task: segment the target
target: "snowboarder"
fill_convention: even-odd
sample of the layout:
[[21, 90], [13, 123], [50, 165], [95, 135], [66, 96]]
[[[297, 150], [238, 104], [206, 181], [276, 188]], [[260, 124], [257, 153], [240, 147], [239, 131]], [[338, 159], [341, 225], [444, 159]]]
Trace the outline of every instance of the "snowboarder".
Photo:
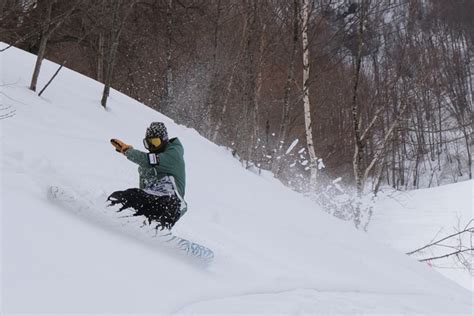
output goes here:
[[146, 131], [143, 143], [148, 153], [136, 149], [118, 139], [110, 139], [111, 143], [117, 151], [124, 154], [128, 160], [138, 164], [139, 182], [139, 188], [132, 188], [122, 191], [113, 192], [108, 198], [112, 205], [121, 204], [119, 212], [130, 207], [135, 210], [134, 216], [146, 216], [149, 224], [156, 223], [156, 229], [171, 229], [187, 210], [187, 206], [184, 199], [185, 191], [185, 164], [183, 156], [183, 147], [178, 138], [168, 139], [167, 127], [161, 122], [152, 122]]

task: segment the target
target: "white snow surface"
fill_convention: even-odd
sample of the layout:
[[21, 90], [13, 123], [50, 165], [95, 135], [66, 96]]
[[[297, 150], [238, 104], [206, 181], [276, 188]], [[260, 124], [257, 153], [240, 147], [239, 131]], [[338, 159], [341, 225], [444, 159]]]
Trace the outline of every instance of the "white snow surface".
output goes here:
[[[428, 189], [423, 189], [404, 192], [389, 190], [383, 192], [374, 207], [374, 217], [369, 226], [369, 234], [386, 244], [404, 253], [409, 252], [463, 230], [474, 217], [473, 207], [474, 203], [474, 180], [457, 183]], [[436, 270], [469, 290], [473, 291], [473, 277], [460, 263], [455, 255], [441, 259], [428, 261], [427, 264]], [[459, 244], [458, 237], [441, 243], [439, 247], [432, 247], [416, 255], [419, 259], [440, 256], [454, 252]], [[471, 234], [465, 233], [459, 237], [464, 246], [472, 246]], [[447, 246], [454, 246], [454, 249]]]
[[[42, 97], [27, 89], [36, 57], [15, 48], [1, 52], [1, 101], [3, 106], [12, 106], [16, 111], [13, 117], [1, 121], [1, 315], [12, 313], [79, 313], [222, 314], [235, 313], [258, 314], [306, 314], [321, 315], [386, 314], [471, 315], [472, 297], [470, 292], [422, 264], [325, 213], [308, 200], [269, 177], [261, 177], [243, 169], [227, 150], [206, 140], [194, 130], [177, 124], [163, 115], [112, 89], [107, 111], [99, 105], [103, 85], [79, 74], [64, 68]], [[118, 138], [140, 149], [146, 126], [152, 121], [164, 121], [171, 136], [178, 136], [185, 148], [188, 212], [175, 226], [174, 233], [211, 247], [217, 256], [210, 265], [202, 265], [171, 251], [166, 251], [153, 241], [147, 242], [125, 232], [140, 232], [140, 222], [129, 218], [118, 219], [119, 214], [106, 207], [105, 197], [113, 191], [138, 186], [137, 168], [110, 145], [109, 139]], [[102, 222], [53, 205], [46, 197], [46, 189], [53, 184], [73, 190], [85, 203], [102, 214]], [[55, 63], [44, 61], [38, 86], [42, 87], [58, 67]], [[106, 219], [120, 223], [119, 229], [111, 229]]]

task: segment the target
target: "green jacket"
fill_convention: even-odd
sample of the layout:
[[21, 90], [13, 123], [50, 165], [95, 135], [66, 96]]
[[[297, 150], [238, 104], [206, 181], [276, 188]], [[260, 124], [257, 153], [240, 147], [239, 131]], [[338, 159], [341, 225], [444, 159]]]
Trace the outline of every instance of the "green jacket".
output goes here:
[[[139, 187], [142, 189], [146, 189], [166, 176], [172, 176], [175, 181], [177, 192], [184, 203], [185, 187], [186, 183], [185, 178], [185, 164], [183, 156], [184, 150], [182, 145], [178, 138], [173, 138], [169, 140], [164, 151], [156, 154], [158, 164], [154, 165], [151, 164], [149, 158], [149, 154], [133, 148], [128, 149], [124, 154], [131, 161], [138, 164], [139, 180]], [[183, 204], [182, 208], [186, 206]]]

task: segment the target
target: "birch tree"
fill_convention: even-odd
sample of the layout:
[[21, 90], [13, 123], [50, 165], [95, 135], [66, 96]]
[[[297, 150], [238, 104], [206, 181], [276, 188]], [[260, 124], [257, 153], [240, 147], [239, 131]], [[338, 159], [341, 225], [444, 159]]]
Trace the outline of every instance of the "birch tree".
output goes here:
[[313, 139], [311, 117], [311, 112], [309, 88], [310, 82], [309, 80], [310, 76], [310, 56], [308, 36], [308, 31], [310, 12], [310, 0], [304, 0], [302, 11], [302, 32], [303, 54], [303, 98], [304, 110], [305, 132], [308, 151], [310, 158], [310, 189], [311, 191], [315, 190], [316, 186], [318, 167], [318, 163], [314, 148]]

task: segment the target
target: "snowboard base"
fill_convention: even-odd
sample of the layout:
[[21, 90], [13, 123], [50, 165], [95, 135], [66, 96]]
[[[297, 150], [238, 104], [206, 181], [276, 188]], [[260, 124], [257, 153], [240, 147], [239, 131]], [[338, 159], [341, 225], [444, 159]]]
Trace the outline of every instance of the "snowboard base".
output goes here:
[[[48, 200], [59, 206], [98, 224], [124, 232], [135, 237], [149, 241], [153, 239], [158, 240], [163, 244], [165, 244], [174, 249], [178, 250], [180, 253], [209, 262], [214, 258], [214, 252], [209, 248], [185, 238], [174, 235], [170, 230], [152, 230], [150, 226], [146, 229], [132, 231], [130, 227], [127, 229], [128, 225], [124, 225], [123, 217], [114, 216], [116, 213], [111, 210], [108, 212], [95, 205], [96, 204], [91, 197], [81, 197], [73, 191], [59, 186], [49, 186], [47, 194]], [[135, 218], [137, 223], [140, 219]]]

